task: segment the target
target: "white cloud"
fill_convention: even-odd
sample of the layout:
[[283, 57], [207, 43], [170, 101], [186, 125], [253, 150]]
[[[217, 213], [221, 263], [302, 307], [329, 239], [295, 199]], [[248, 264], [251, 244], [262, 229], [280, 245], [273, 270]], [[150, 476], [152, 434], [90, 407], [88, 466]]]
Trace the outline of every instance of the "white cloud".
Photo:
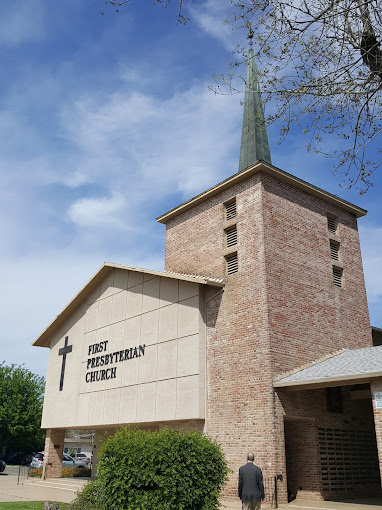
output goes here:
[[189, 5], [188, 8], [192, 20], [196, 22], [200, 29], [212, 37], [221, 42], [226, 49], [233, 50], [240, 41], [240, 35], [238, 31], [232, 29], [232, 24], [223, 22], [232, 16], [233, 12], [232, 5], [228, 0], [207, 0], [206, 2], [200, 5]]
[[89, 227], [110, 226], [116, 228], [126, 228], [126, 222], [123, 222], [123, 217], [121, 217], [121, 211], [123, 210], [125, 203], [125, 198], [119, 193], [115, 193], [114, 195], [109, 197], [87, 198], [82, 198], [71, 204], [68, 213], [69, 218], [76, 224], [81, 227]]
[[0, 9], [0, 43], [11, 46], [20, 44], [32, 40], [42, 38], [44, 32], [43, 23], [43, 8], [41, 0], [19, 0], [16, 2], [4, 2]]
[[[71, 171], [57, 172], [57, 180], [69, 186], [105, 181], [111, 193], [123, 186], [133, 201], [135, 197], [141, 201], [143, 190], [147, 200], [161, 193], [179, 191], [185, 195], [196, 192], [220, 175], [227, 176], [235, 171], [236, 164], [229, 155], [232, 148], [238, 146], [238, 137], [241, 114], [238, 98], [230, 96], [217, 96], [208, 91], [207, 85], [203, 84], [172, 96], [165, 101], [133, 90], [120, 92], [101, 98], [88, 97], [80, 100], [72, 107], [65, 108], [62, 118], [62, 135], [78, 153], [71, 163]], [[128, 193], [134, 187], [135, 194]], [[167, 185], [171, 182], [172, 189]]]

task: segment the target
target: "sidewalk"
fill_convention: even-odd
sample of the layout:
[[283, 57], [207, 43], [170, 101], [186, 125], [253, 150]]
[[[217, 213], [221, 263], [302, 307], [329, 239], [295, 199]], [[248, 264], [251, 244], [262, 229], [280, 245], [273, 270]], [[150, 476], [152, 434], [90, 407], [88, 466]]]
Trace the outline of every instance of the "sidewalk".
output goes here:
[[[56, 501], [69, 503], [75, 499], [77, 491], [81, 490], [89, 480], [88, 478], [66, 478], [42, 480], [38, 478], [20, 479], [19, 485], [17, 484], [18, 474], [18, 466], [7, 466], [6, 472], [0, 474], [0, 502], [25, 501]], [[278, 506], [279, 510], [382, 510], [382, 497], [345, 502], [315, 501], [295, 500], [288, 504]], [[237, 498], [228, 498], [222, 500], [222, 510], [242, 510], [241, 501]], [[266, 503], [262, 505], [262, 510], [267, 510], [271, 507]]]
[[0, 474], [0, 502], [25, 501], [57, 501], [69, 503], [74, 500], [77, 492], [82, 489], [84, 485], [88, 482], [88, 478], [65, 478], [45, 480], [38, 478], [21, 479], [17, 485], [18, 475], [18, 466], [7, 466], [6, 472]]

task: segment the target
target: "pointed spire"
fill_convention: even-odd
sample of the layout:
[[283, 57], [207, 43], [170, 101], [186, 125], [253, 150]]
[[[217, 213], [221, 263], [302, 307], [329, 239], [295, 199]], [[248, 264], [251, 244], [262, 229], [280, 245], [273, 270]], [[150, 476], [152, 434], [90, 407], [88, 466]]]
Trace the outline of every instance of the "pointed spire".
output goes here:
[[254, 54], [254, 50], [250, 47], [248, 58], [247, 74], [244, 107], [240, 155], [239, 168], [238, 173], [243, 171], [260, 160], [271, 163], [271, 157], [265, 121], [264, 112], [258, 77], [258, 72], [255, 61]]

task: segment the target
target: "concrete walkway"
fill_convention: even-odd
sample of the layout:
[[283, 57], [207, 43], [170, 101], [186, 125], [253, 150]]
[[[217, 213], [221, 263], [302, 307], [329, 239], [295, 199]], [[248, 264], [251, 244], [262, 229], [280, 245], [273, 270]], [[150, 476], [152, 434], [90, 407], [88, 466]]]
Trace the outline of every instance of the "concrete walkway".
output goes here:
[[[382, 497], [377, 498], [373, 498], [358, 500], [353, 500], [349, 502], [312, 501], [300, 500], [291, 502], [291, 503], [283, 505], [279, 505], [279, 510], [378, 510], [382, 510]], [[222, 510], [241, 510], [241, 503], [239, 499], [226, 499], [222, 501]], [[266, 510], [270, 508], [266, 503], [262, 505], [262, 510]]]
[[82, 489], [84, 485], [88, 482], [88, 478], [65, 478], [45, 480], [38, 478], [31, 478], [27, 479], [21, 475], [18, 485], [18, 466], [7, 466], [6, 470], [0, 474], [0, 502], [25, 501], [56, 501], [69, 503], [75, 499], [76, 493]]
[[[5, 472], [0, 474], [0, 502], [25, 501], [56, 501], [69, 503], [75, 499], [77, 491], [80, 491], [88, 482], [89, 478], [66, 478], [43, 480], [36, 478], [30, 478], [28, 479], [21, 477], [18, 485], [18, 466], [7, 466]], [[280, 505], [278, 509], [287, 510], [382, 510], [382, 497], [359, 500], [354, 500], [350, 502], [307, 501], [301, 500], [296, 500], [286, 505]], [[241, 510], [241, 503], [238, 498], [222, 499], [222, 510]], [[263, 503], [262, 510], [268, 510], [271, 506]]]

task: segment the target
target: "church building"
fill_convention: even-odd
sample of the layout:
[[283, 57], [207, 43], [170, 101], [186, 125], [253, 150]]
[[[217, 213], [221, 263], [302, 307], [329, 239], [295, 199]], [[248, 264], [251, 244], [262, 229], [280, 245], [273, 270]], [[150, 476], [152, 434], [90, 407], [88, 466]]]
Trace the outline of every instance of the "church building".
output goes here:
[[180, 430], [199, 430], [220, 442], [233, 473], [225, 491], [229, 497], [237, 494], [237, 471], [247, 451], [255, 451], [255, 463], [263, 468], [264, 478], [275, 482], [280, 503], [292, 498], [319, 500], [341, 499], [380, 493], [382, 462], [382, 346], [373, 345], [363, 272], [357, 222], [366, 211], [272, 165], [255, 63], [250, 49], [245, 98], [239, 172], [156, 219], [166, 225], [165, 268], [163, 272], [105, 263], [33, 344], [50, 349], [42, 423], [46, 433], [44, 477], [59, 477], [66, 429], [94, 429], [93, 470], [101, 437], [127, 424], [149, 430], [170, 427]]

